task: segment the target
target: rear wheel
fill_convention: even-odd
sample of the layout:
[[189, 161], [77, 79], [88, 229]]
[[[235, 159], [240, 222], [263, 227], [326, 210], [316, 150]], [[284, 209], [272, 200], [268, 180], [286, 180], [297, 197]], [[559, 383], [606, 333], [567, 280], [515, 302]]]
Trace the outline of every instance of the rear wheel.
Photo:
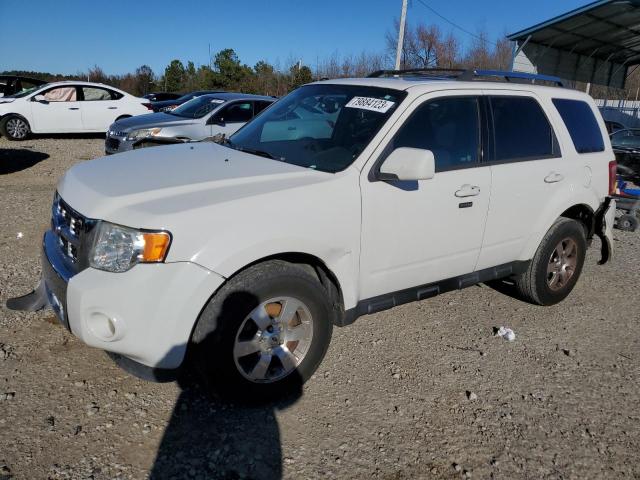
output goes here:
[[298, 391], [303, 383], [314, 373], [326, 353], [332, 333], [332, 308], [328, 293], [313, 272], [302, 266], [281, 261], [270, 261], [250, 267], [231, 279], [210, 301], [203, 311], [193, 334], [192, 343], [195, 355], [195, 365], [203, 381], [214, 393], [247, 401], [258, 401]]
[[0, 133], [7, 138], [14, 141], [27, 139], [31, 132], [28, 122], [22, 117], [15, 115], [7, 115], [0, 123]]
[[559, 218], [546, 234], [532, 259], [526, 272], [516, 278], [516, 285], [520, 295], [526, 300], [541, 305], [553, 305], [567, 297], [574, 287], [582, 271], [586, 250], [586, 243], [585, 230], [582, 224], [574, 220], [566, 218]]
[[638, 218], [634, 215], [628, 214], [624, 214], [617, 219], [617, 228], [621, 230], [626, 231], [634, 232], [639, 226], [639, 222]]

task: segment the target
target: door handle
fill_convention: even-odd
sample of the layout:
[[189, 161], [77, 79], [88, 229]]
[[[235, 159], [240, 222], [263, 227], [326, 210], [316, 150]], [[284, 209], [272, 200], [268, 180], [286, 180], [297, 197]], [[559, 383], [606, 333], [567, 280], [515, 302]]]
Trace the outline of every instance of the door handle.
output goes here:
[[107, 108], [109, 109], [117, 109], [117, 107], [113, 106], [109, 107]]
[[564, 178], [564, 176], [560, 174], [555, 172], [551, 172], [551, 173], [547, 175], [544, 179], [545, 183], [556, 183], [562, 181]]
[[476, 196], [480, 194], [480, 189], [478, 186], [474, 186], [467, 184], [460, 186], [460, 189], [455, 192], [455, 196], [459, 198], [463, 198], [467, 197]]
[[69, 107], [69, 110], [79, 110], [79, 107]]

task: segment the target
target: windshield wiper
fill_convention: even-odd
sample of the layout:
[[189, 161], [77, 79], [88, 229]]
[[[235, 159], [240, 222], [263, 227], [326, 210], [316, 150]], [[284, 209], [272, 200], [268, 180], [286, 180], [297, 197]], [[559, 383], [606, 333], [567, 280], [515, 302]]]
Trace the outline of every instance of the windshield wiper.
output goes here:
[[255, 149], [248, 148], [237, 145], [227, 138], [225, 138], [220, 144], [236, 150], [255, 155], [275, 160], [280, 161], [285, 161], [281, 158], [277, 157], [266, 151]]

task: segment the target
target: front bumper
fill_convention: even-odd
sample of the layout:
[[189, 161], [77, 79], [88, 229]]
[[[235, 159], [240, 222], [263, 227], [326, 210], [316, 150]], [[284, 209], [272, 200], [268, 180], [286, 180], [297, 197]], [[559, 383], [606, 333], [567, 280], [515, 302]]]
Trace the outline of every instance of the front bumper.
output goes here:
[[224, 282], [224, 278], [190, 261], [161, 264], [140, 264], [123, 273], [113, 273], [87, 268], [74, 275], [70, 275], [59, 265], [58, 256], [60, 251], [55, 242], [55, 236], [50, 231], [45, 234], [43, 245], [42, 266], [43, 273], [40, 286], [33, 293], [7, 303], [8, 308], [35, 310], [49, 306], [54, 310], [61, 323], [86, 344], [127, 358], [145, 366], [157, 369], [176, 369], [182, 364], [193, 327], [207, 301]]

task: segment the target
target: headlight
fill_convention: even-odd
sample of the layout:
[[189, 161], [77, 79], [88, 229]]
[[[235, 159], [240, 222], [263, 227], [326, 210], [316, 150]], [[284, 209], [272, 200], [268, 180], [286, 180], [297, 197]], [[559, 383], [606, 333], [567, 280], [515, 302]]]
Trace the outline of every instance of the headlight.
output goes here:
[[159, 263], [165, 260], [171, 241], [171, 233], [164, 231], [141, 231], [107, 222], [101, 221], [97, 226], [94, 244], [89, 256], [90, 267], [111, 272], [125, 272], [138, 263]]
[[141, 129], [132, 131], [127, 134], [126, 140], [136, 140], [157, 135], [161, 132], [162, 128], [153, 128], [151, 129]]

